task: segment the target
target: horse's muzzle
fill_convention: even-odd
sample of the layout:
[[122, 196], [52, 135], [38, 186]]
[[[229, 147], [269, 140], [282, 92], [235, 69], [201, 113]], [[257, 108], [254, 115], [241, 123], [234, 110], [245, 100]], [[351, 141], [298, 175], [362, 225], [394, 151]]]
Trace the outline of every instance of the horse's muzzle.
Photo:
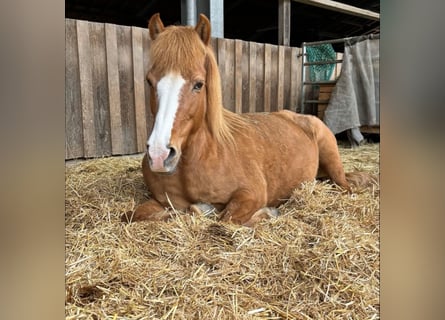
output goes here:
[[174, 172], [179, 161], [180, 156], [180, 152], [178, 152], [176, 148], [172, 146], [168, 146], [163, 152], [159, 153], [160, 152], [151, 153], [149, 148], [148, 152], [147, 150], [148, 161], [151, 171], [159, 173], [165, 173], [170, 174]]

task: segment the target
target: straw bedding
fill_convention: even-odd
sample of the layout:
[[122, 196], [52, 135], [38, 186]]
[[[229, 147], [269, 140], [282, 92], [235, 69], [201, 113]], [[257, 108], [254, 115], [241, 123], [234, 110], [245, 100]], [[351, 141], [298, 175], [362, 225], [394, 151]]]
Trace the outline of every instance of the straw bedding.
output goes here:
[[[193, 216], [184, 213], [168, 222], [145, 222], [126, 225], [120, 222], [120, 216], [149, 197], [144, 185], [140, 168], [141, 156], [90, 160], [66, 165], [66, 319], [379, 319], [379, 185], [347, 195], [327, 181], [308, 182], [294, 192], [288, 201], [279, 208], [281, 213], [278, 218], [260, 222], [254, 229], [218, 222], [215, 217]], [[346, 171], [357, 169], [377, 174], [379, 170], [379, 144], [368, 144], [356, 149], [340, 148]]]

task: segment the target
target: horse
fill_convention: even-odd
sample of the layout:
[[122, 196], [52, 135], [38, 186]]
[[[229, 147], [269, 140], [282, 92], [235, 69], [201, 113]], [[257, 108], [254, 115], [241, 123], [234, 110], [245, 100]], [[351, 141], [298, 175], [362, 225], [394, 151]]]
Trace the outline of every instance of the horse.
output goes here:
[[250, 113], [236, 114], [223, 107], [220, 73], [210, 41], [211, 29], [209, 19], [201, 13], [196, 26], [164, 26], [158, 12], [149, 19], [148, 27], [151, 40], [149, 70], [146, 76], [150, 89], [150, 107], [154, 120], [153, 128], [147, 142], [147, 150], [142, 161], [142, 171], [145, 183], [151, 194], [151, 198], [137, 207], [135, 211], [128, 212], [122, 216], [122, 221], [128, 222], [148, 220], [152, 221], [166, 220], [173, 216], [169, 206], [179, 210], [199, 212], [202, 204], [210, 205], [220, 211], [220, 221], [253, 227], [260, 220], [278, 215], [275, 207], [289, 198], [293, 190], [304, 182], [314, 180], [321, 169], [337, 185], [350, 192], [351, 187], [346, 178], [338, 150], [337, 140], [328, 127], [317, 117], [284, 110], [267, 113]]

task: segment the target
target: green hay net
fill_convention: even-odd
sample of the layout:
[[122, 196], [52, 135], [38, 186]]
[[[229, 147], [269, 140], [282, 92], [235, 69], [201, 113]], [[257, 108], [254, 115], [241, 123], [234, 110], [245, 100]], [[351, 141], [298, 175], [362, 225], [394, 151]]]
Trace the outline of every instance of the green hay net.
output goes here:
[[[331, 44], [320, 44], [322, 45], [311, 46], [307, 46], [306, 50], [308, 62], [314, 62], [334, 60], [336, 59], [336, 54]], [[324, 81], [329, 80], [332, 75], [333, 69], [334, 71], [335, 64], [322, 64], [320, 65], [310, 65], [310, 81]]]

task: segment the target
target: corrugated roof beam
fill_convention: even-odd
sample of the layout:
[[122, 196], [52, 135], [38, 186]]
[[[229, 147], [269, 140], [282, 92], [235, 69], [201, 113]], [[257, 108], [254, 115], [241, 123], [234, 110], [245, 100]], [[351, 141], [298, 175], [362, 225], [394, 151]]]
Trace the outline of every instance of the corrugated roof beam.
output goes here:
[[330, 10], [344, 13], [365, 18], [372, 20], [380, 21], [380, 14], [369, 10], [363, 9], [342, 3], [336, 1], [326, 0], [293, 0], [293, 1], [305, 4], [319, 7]]

